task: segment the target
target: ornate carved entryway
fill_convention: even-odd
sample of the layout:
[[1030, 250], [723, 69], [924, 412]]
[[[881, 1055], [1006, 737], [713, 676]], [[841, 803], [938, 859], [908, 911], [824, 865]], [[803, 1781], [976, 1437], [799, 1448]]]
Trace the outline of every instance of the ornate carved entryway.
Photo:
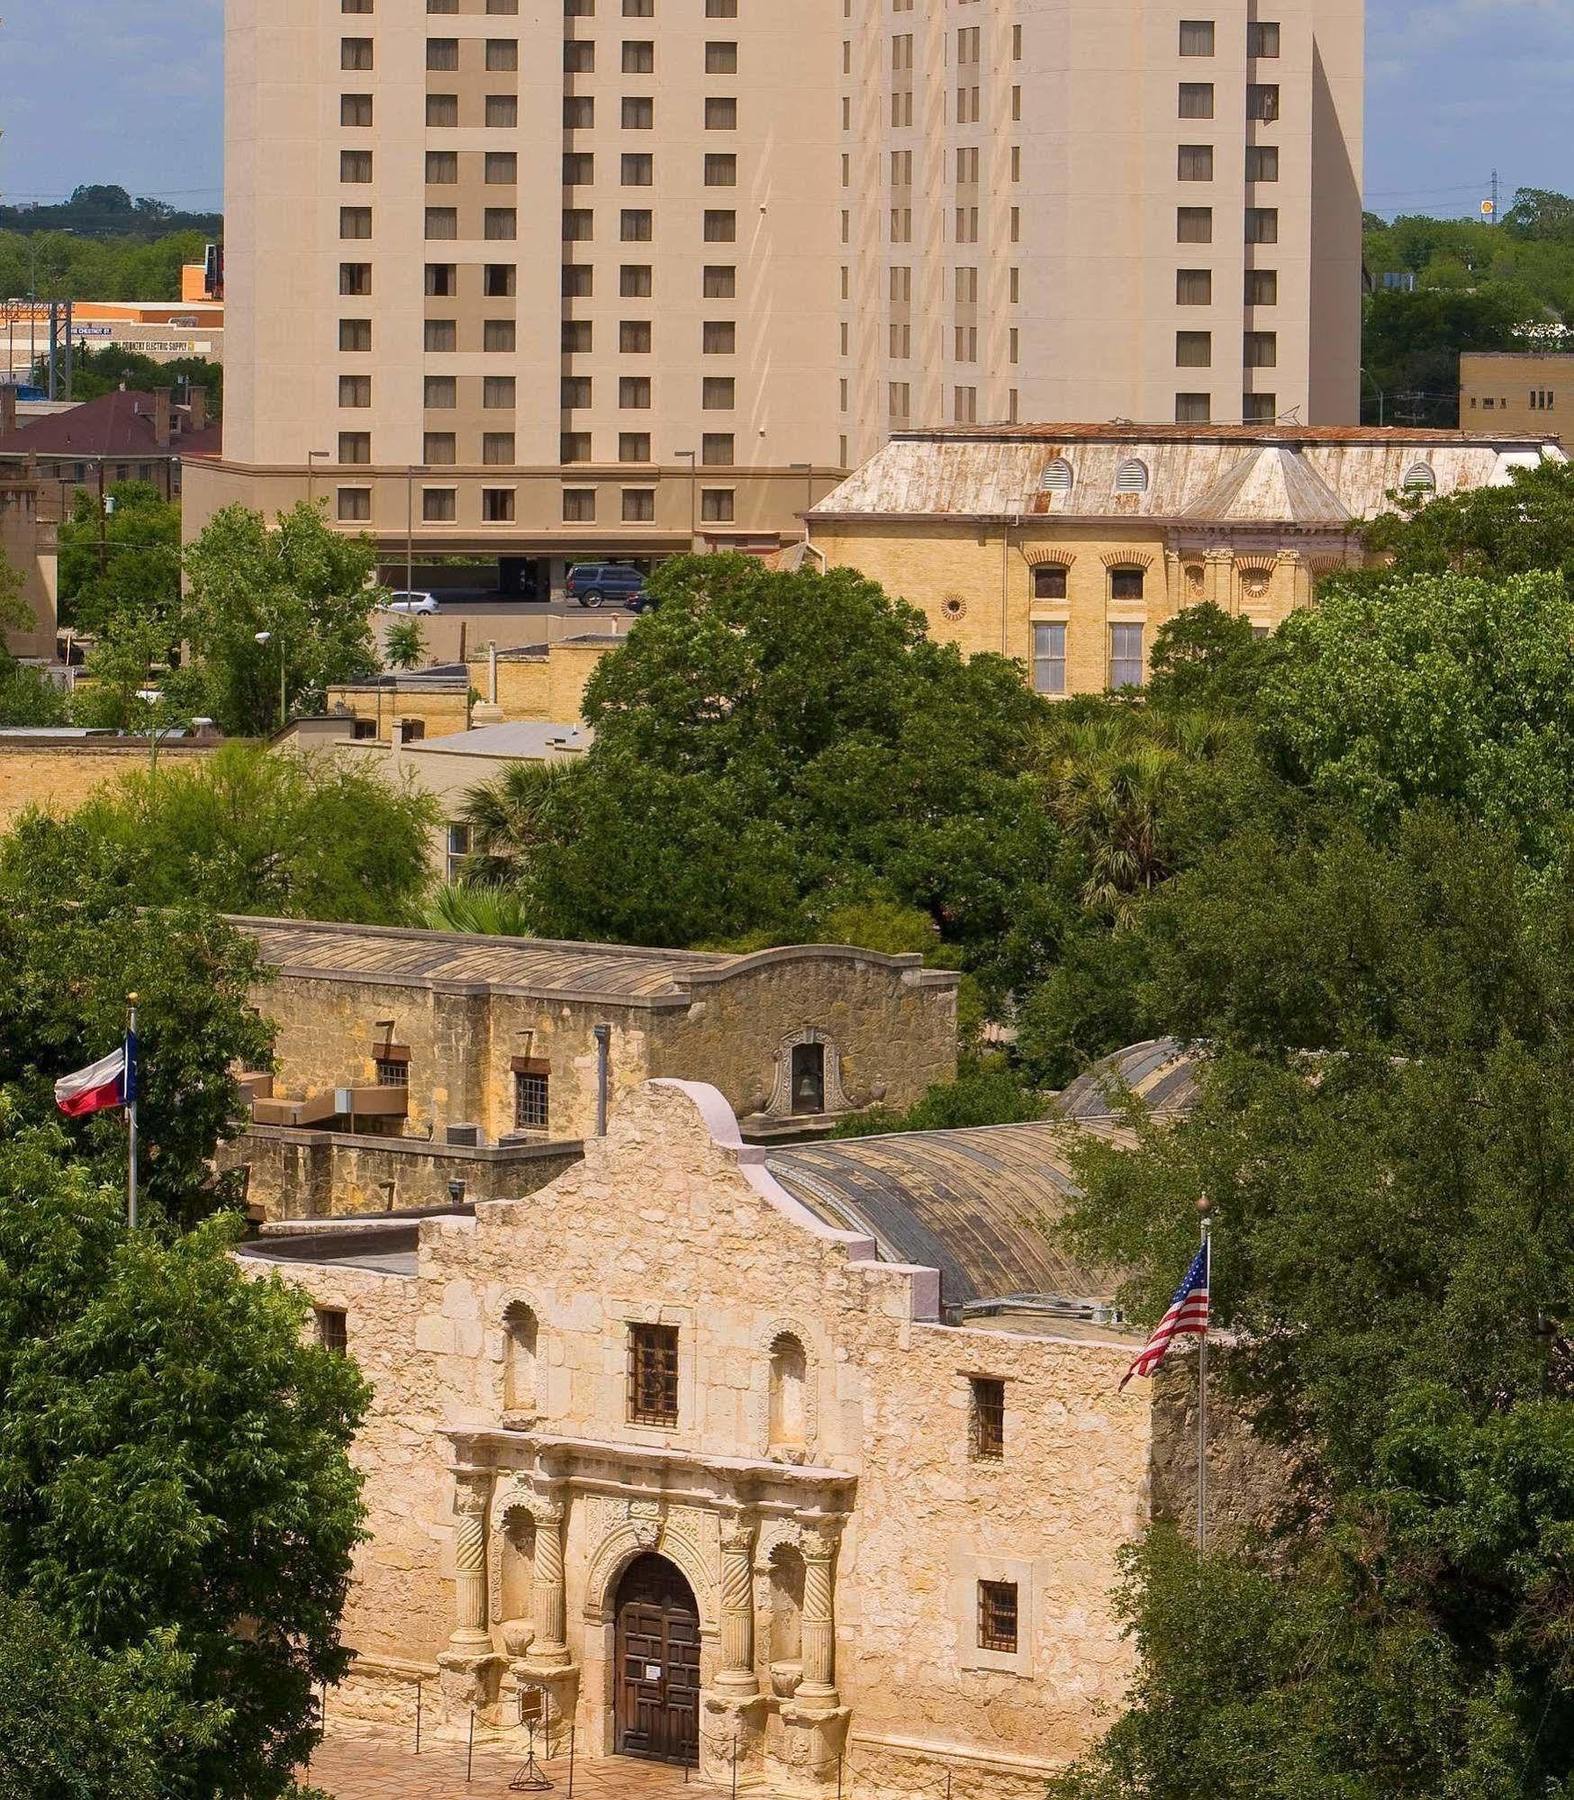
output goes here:
[[632, 1561], [619, 1584], [616, 1603], [616, 1747], [619, 1753], [665, 1761], [691, 1763], [697, 1760], [700, 1676], [700, 1624], [698, 1606], [687, 1581], [674, 1565], [657, 1554], [645, 1554]]

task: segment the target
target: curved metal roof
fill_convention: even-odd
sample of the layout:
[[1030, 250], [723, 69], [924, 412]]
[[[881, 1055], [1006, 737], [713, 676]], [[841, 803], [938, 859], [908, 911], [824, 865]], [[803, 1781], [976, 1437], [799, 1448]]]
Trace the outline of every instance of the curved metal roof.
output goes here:
[[1076, 1185], [1067, 1154], [1077, 1131], [1059, 1121], [825, 1141], [772, 1151], [767, 1160], [771, 1175], [826, 1222], [874, 1237], [885, 1260], [923, 1265], [940, 1270], [942, 1304], [946, 1307], [1022, 1294], [1104, 1299], [1113, 1288], [1107, 1275], [1080, 1267], [1052, 1241], [1046, 1227], [1060, 1217]]
[[1122, 1125], [1125, 1115], [1122, 1102], [1128, 1094], [1143, 1102], [1148, 1111], [1158, 1117], [1189, 1111], [1197, 1096], [1197, 1048], [1171, 1036], [1130, 1046], [1098, 1062], [1063, 1091], [1053, 1104], [1058, 1117], [1088, 1128]]

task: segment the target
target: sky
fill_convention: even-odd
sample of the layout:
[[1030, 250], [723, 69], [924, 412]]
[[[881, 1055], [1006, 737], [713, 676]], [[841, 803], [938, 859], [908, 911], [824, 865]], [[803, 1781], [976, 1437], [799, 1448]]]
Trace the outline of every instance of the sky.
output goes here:
[[[223, 0], [0, 0], [0, 194], [6, 201], [63, 199], [78, 183], [111, 183], [191, 209], [216, 210], [220, 204]], [[1568, 108], [1574, 89], [1574, 0], [1369, 0], [1366, 189], [1370, 211], [1475, 213], [1496, 167], [1508, 195], [1519, 185], [1574, 191], [1574, 138]]]

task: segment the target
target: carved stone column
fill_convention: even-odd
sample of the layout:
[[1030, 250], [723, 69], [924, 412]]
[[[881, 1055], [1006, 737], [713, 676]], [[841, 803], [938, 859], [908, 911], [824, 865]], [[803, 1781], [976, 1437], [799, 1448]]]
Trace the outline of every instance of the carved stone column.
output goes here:
[[488, 1621], [487, 1517], [492, 1477], [489, 1470], [460, 1470], [456, 1471], [455, 1598], [455, 1626], [450, 1638], [451, 1648], [462, 1653], [492, 1649]]
[[839, 1525], [823, 1523], [803, 1535], [802, 1549], [805, 1565], [805, 1582], [801, 1624], [803, 1679], [795, 1697], [800, 1707], [834, 1709], [840, 1704], [835, 1682], [835, 1640], [834, 1567], [840, 1533]]
[[535, 1634], [529, 1661], [539, 1666], [564, 1666], [571, 1660], [566, 1638], [566, 1599], [563, 1530], [565, 1509], [559, 1500], [539, 1502], [534, 1511], [536, 1529], [532, 1593]]
[[754, 1634], [753, 1553], [756, 1535], [754, 1521], [742, 1517], [724, 1522], [721, 1538], [721, 1665], [714, 1682], [719, 1692], [741, 1697], [758, 1693], [759, 1685], [755, 1669]]

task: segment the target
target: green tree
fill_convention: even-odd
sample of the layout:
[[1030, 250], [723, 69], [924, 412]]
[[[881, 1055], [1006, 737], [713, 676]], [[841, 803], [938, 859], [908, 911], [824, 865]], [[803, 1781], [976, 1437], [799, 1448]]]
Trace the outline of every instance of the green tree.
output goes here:
[[314, 1687], [340, 1679], [350, 1664], [338, 1631], [363, 1515], [348, 1448], [365, 1411], [366, 1389], [352, 1363], [305, 1341], [306, 1299], [277, 1280], [249, 1280], [231, 1255], [241, 1227], [219, 1219], [165, 1243], [156, 1233], [124, 1231], [121, 1196], [66, 1160], [63, 1134], [46, 1127], [5, 1132], [0, 1150], [0, 1590], [36, 1605], [58, 1629], [105, 1662], [106, 1678], [147, 1692], [132, 1721], [106, 1722], [111, 1746], [126, 1732], [131, 1751], [151, 1749], [159, 1792], [258, 1800], [295, 1793], [293, 1773], [319, 1738]]
[[[198, 354], [158, 359], [108, 343], [98, 351], [83, 345], [74, 354], [72, 397], [83, 402], [123, 388], [139, 392], [173, 391], [177, 403], [187, 401], [191, 387], [203, 388], [210, 422], [222, 417], [223, 365]], [[40, 361], [35, 370], [35, 379], [46, 372], [47, 364]]]
[[228, 732], [245, 735], [263, 734], [278, 723], [281, 658], [287, 712], [321, 704], [327, 685], [376, 673], [370, 618], [381, 591], [375, 586], [376, 548], [369, 538], [346, 538], [329, 529], [320, 509], [302, 502], [270, 527], [261, 515], [236, 505], [219, 511], [187, 550], [185, 567], [189, 585], [183, 625], [203, 687], [204, 710]]
[[1509, 283], [1493, 283], [1456, 292], [1430, 286], [1413, 292], [1379, 291], [1367, 303], [1362, 355], [1368, 380], [1363, 385], [1363, 418], [1375, 423], [1376, 389], [1384, 390], [1386, 423], [1441, 427], [1458, 425], [1459, 355], [1467, 352], [1523, 349], [1518, 333], [1545, 316], [1545, 307], [1526, 287]]
[[1289, 654], [1264, 687], [1268, 740], [1289, 779], [1376, 830], [1394, 820], [1402, 810], [1429, 796], [1463, 806], [1482, 819], [1517, 830], [1527, 852], [1543, 861], [1553, 854], [1561, 817], [1574, 801], [1574, 594], [1556, 574], [1524, 574], [1494, 582], [1464, 576], [1410, 577], [1378, 583], [1334, 583], [1323, 590], [1319, 607], [1296, 614], [1281, 630]]
[[1159, 629], [1152, 650], [1146, 700], [1152, 708], [1249, 717], [1254, 713], [1267, 672], [1279, 656], [1278, 646], [1271, 640], [1259, 639], [1249, 618], [1228, 614], [1211, 601], [1186, 608]]
[[115, 610], [105, 622], [105, 630], [92, 649], [71, 700], [72, 717], [80, 726], [119, 731], [140, 731], [167, 727], [178, 717], [203, 713], [205, 696], [200, 683], [171, 681], [170, 670], [179, 658], [178, 624], [154, 611], [144, 613], [128, 608]]
[[[1131, 1713], [1060, 1790], [1068, 1796], [1230, 1800], [1318, 1795], [1526, 1799], [1565, 1792], [1574, 1749], [1574, 1690], [1567, 1677], [1574, 1608], [1564, 1573], [1574, 1522], [1574, 1220], [1563, 1200], [1573, 1156], [1574, 899], [1521, 860], [1517, 837], [1427, 801], [1375, 839], [1346, 821], [1314, 821], [1292, 846], [1262, 834], [1236, 840], [1167, 887], [1149, 910], [1156, 1002], [1174, 1027], [1209, 1043], [1196, 1112], [1164, 1130], [1142, 1129], [1137, 1152], [1087, 1147], [1069, 1230], [1079, 1253], [1132, 1271], [1122, 1296], [1138, 1318], [1156, 1317], [1194, 1244], [1196, 1195], [1216, 1201], [1214, 1298], [1219, 1324], [1236, 1336], [1221, 1379], [1297, 1475], [1295, 1500], [1271, 1543], [1231, 1547], [1200, 1574], [1192, 1554], [1156, 1535], [1131, 1563], [1125, 1605], [1143, 1659]], [[1191, 1753], [1173, 1759], [1184, 1720]], [[1247, 1640], [1255, 1652], [1225, 1669]]]
[[426, 653], [425, 634], [417, 618], [403, 618], [392, 621], [385, 631], [383, 643], [383, 661], [388, 667], [410, 671], [420, 665]]
[[[144, 1067], [141, 1108], [144, 1182], [151, 1212], [161, 1209], [174, 1219], [193, 1216], [223, 1196], [209, 1169], [214, 1147], [243, 1130], [244, 1112], [233, 1071], [271, 1066], [271, 1032], [251, 1008], [259, 967], [253, 946], [182, 892], [155, 911], [142, 888], [146, 852], [124, 853], [77, 820], [59, 821], [33, 815], [0, 842], [0, 1085], [14, 1088], [35, 1118], [53, 1114], [53, 1082], [114, 1050], [125, 1033], [127, 992], [140, 993]], [[124, 1182], [125, 1136], [118, 1115], [103, 1114], [70, 1125], [72, 1140], [115, 1184]]]
[[[1366, 531], [1367, 546], [1389, 566], [1366, 572], [1359, 584], [1385, 588], [1394, 574], [1465, 575], [1491, 580], [1534, 571], [1559, 572], [1574, 593], [1574, 465], [1547, 461], [1512, 470], [1507, 484], [1465, 491], [1451, 497], [1395, 496], [1396, 509], [1379, 516]], [[1353, 577], [1342, 573], [1337, 583], [1348, 585]]]
[[437, 890], [423, 910], [422, 921], [429, 929], [487, 936], [530, 936], [530, 927], [523, 903], [517, 891], [493, 883], [477, 881], [447, 884]]
[[102, 515], [97, 494], [78, 490], [74, 497], [70, 517], [60, 526], [59, 573], [63, 618], [89, 632], [117, 635], [117, 616], [124, 611], [139, 619], [155, 620], [178, 639], [181, 590], [180, 504], [166, 502], [152, 483], [126, 482], [110, 487]]
[[39, 670], [14, 660], [0, 650], [0, 727], [28, 727], [45, 728], [62, 726], [69, 722], [70, 711], [64, 694]]
[[906, 1113], [887, 1108], [875, 1108], [842, 1121], [831, 1134], [836, 1138], [853, 1138], [892, 1133], [951, 1130], [1034, 1121], [1045, 1116], [1046, 1100], [1025, 1083], [1002, 1055], [964, 1058], [954, 1082], [934, 1084]]
[[144, 905], [170, 905], [187, 898], [221, 912], [376, 923], [403, 922], [428, 882], [429, 833], [438, 820], [434, 801], [388, 783], [375, 771], [322, 758], [228, 744], [201, 762], [128, 776], [114, 789], [96, 796], [77, 812], [73, 823], [94, 843], [135, 871], [136, 893]]

